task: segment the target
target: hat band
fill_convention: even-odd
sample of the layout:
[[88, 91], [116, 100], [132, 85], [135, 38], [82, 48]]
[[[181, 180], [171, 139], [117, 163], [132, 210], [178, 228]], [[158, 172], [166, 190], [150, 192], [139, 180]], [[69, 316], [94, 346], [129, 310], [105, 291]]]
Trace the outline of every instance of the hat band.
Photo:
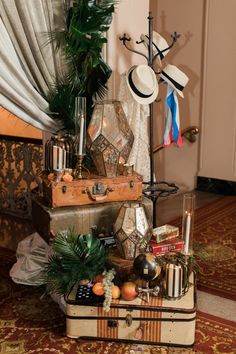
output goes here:
[[[155, 47], [158, 53], [159, 56], [160, 54], [160, 56], [161, 61], [164, 57], [164, 56], [162, 52], [154, 42], [152, 41], [153, 46]], [[149, 40], [149, 36], [145, 35], [148, 40]]]
[[166, 77], [169, 81], [173, 83], [176, 88], [181, 91], [183, 91], [184, 87], [184, 86], [181, 85], [173, 79], [163, 71], [162, 72], [161, 71], [162, 75]]
[[128, 80], [131, 88], [135, 94], [142, 98], [148, 98], [152, 96], [152, 94], [148, 95], [146, 95], [140, 92], [135, 86], [132, 80], [132, 73], [134, 69], [129, 73]]

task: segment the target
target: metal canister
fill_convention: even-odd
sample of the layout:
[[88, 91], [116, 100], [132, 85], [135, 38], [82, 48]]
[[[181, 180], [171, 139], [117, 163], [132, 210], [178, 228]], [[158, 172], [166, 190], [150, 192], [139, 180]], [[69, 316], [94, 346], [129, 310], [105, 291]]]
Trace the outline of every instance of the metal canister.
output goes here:
[[166, 296], [172, 298], [178, 298], [183, 295], [183, 269], [181, 265], [179, 264], [167, 263], [166, 266], [165, 282], [165, 286]]
[[65, 169], [71, 169], [73, 166], [73, 143], [71, 137], [68, 135], [60, 136], [62, 135], [54, 135], [46, 142], [45, 147], [45, 169], [51, 172], [54, 171], [61, 171]]

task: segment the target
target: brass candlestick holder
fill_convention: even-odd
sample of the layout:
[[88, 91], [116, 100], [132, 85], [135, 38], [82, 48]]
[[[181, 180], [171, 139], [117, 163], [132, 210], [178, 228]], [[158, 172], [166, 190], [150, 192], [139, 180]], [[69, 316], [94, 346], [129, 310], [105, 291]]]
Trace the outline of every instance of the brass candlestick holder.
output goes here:
[[76, 167], [74, 173], [74, 178], [77, 179], [81, 179], [83, 178], [82, 173], [82, 164], [84, 156], [82, 155], [77, 155], [76, 158]]
[[[73, 172], [73, 176], [75, 180], [81, 179], [85, 179], [89, 178], [90, 174], [90, 172], [83, 164], [83, 160], [85, 155], [76, 155], [76, 166]], [[84, 172], [84, 173], [82, 172], [83, 170]]]
[[83, 159], [86, 153], [86, 97], [79, 97], [79, 96], [75, 98], [74, 117], [74, 137], [73, 141], [74, 149], [74, 155], [76, 159], [76, 164], [73, 176], [76, 179], [81, 179], [83, 178], [82, 174], [82, 170], [84, 167], [82, 165]]

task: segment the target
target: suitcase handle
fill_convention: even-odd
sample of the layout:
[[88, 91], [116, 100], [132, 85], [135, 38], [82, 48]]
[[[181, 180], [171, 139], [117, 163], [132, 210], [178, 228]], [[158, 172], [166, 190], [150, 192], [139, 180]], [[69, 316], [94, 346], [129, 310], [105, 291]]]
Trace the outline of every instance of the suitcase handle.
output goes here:
[[92, 199], [94, 201], [101, 201], [105, 200], [108, 196], [109, 193], [113, 191], [113, 189], [109, 187], [107, 187], [104, 193], [102, 194], [104, 195], [95, 195], [88, 189], [90, 188], [86, 188], [84, 191], [85, 194], [86, 192], [90, 199]]

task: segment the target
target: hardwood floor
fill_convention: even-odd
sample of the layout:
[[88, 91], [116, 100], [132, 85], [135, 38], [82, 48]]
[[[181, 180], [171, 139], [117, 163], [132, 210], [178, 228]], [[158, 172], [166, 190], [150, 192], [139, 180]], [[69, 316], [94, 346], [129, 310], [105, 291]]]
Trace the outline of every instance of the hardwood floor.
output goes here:
[[[183, 195], [182, 193], [180, 194], [172, 195], [168, 197], [163, 198], [159, 198], [157, 204], [157, 225], [159, 226], [167, 223], [182, 215], [183, 209]], [[214, 201], [215, 200], [223, 197], [222, 195], [204, 192], [194, 190], [193, 193], [195, 194], [196, 198], [196, 203], [195, 207], [198, 208], [202, 207]]]

